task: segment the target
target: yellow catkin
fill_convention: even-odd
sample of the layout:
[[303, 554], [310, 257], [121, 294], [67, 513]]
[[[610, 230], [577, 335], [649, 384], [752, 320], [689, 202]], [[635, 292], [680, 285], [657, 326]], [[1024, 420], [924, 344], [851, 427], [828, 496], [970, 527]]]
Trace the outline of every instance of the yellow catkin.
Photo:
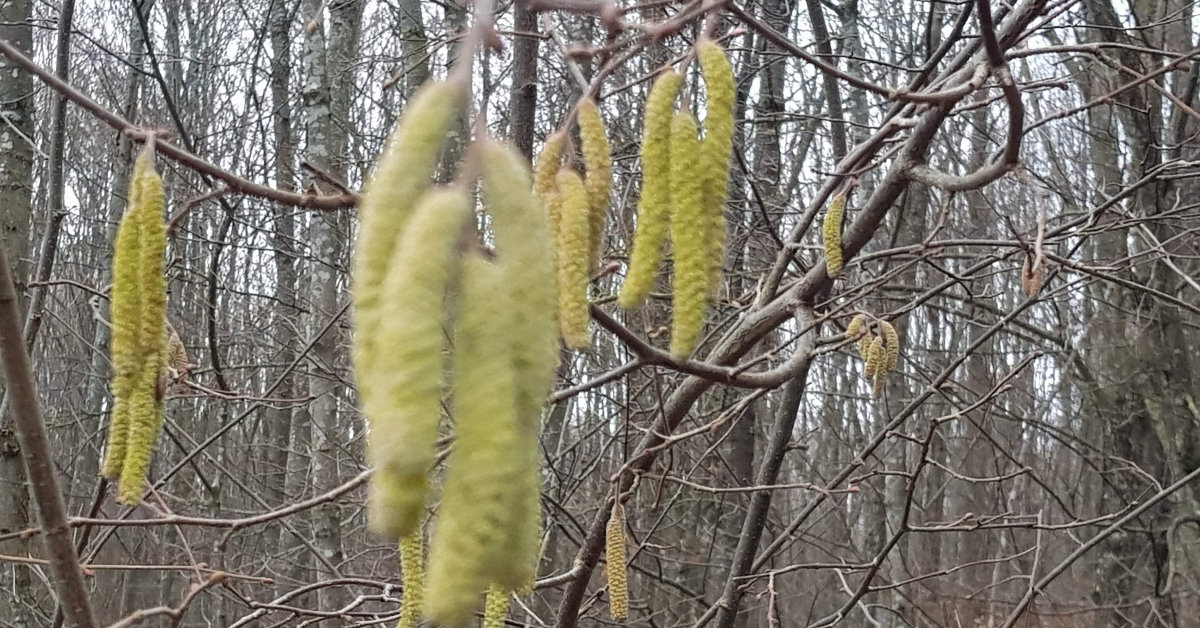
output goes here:
[[371, 429], [366, 456], [386, 483], [373, 482], [369, 494], [369, 525], [372, 530], [395, 539], [410, 534], [417, 528], [427, 492], [427, 475], [433, 463], [439, 426], [443, 353], [444, 296], [454, 274], [456, 244], [466, 221], [472, 216], [472, 196], [463, 189], [454, 188], [428, 190], [416, 204], [382, 284], [380, 305], [389, 315], [378, 319], [378, 346], [388, 350], [379, 352], [370, 371], [360, 374], [359, 393]]
[[846, 197], [842, 194], [838, 194], [831, 201], [826, 212], [822, 227], [822, 238], [825, 254], [826, 271], [830, 278], [836, 277], [840, 274], [843, 264], [843, 254], [841, 244], [841, 227]]
[[356, 375], [361, 379], [372, 369], [372, 363], [377, 354], [389, 352], [392, 348], [378, 342], [377, 320], [392, 316], [382, 305], [384, 280], [399, 238], [419, 197], [430, 186], [451, 121], [456, 118], [465, 94], [465, 83], [461, 81], [429, 83], [416, 92], [399, 118], [367, 184], [358, 207], [359, 225], [354, 255], [354, 284], [352, 292], [356, 333], [354, 337], [353, 356]]
[[710, 222], [701, 203], [703, 180], [698, 176], [699, 146], [696, 121], [690, 112], [682, 111], [675, 115], [671, 127], [671, 158], [670, 181], [671, 205], [671, 235], [675, 255], [672, 333], [670, 351], [674, 357], [682, 359], [690, 356], [702, 330], [709, 292], [709, 246], [708, 237]]
[[898, 333], [894, 326], [890, 323], [883, 320], [880, 324], [881, 333], [885, 341], [886, 353], [886, 358], [883, 370], [887, 372], [895, 371], [898, 365], [900, 350], [900, 341]]
[[484, 203], [493, 220], [498, 260], [502, 267], [509, 293], [521, 296], [510, 301], [512, 330], [509, 336], [513, 346], [513, 367], [516, 379], [517, 454], [522, 465], [516, 500], [520, 517], [512, 520], [504, 546], [511, 556], [505, 561], [511, 566], [500, 583], [510, 590], [521, 590], [531, 585], [536, 573], [540, 543], [540, 488], [538, 443], [541, 429], [541, 412], [552, 389], [558, 361], [558, 331], [555, 318], [556, 294], [549, 230], [537, 199], [529, 191], [529, 173], [519, 152], [509, 145], [488, 141], [480, 146]]
[[163, 220], [164, 198], [162, 182], [152, 165], [152, 154], [144, 151], [138, 159], [146, 162], [145, 166], [135, 169], [137, 176], [134, 182], [140, 189], [138, 203], [139, 243], [137, 277], [138, 286], [137, 373], [134, 394], [131, 398], [125, 456], [120, 475], [118, 499], [123, 503], [132, 505], [140, 502], [142, 489], [150, 464], [156, 439], [163, 421], [162, 397], [159, 392], [161, 363], [167, 351], [165, 254], [166, 250], [166, 234]]
[[124, 464], [129, 428], [130, 397], [137, 380], [139, 319], [140, 315], [140, 291], [138, 270], [140, 263], [140, 210], [143, 206], [141, 188], [142, 175], [149, 162], [139, 159], [135, 164], [130, 184], [128, 206], [119, 226], [115, 242], [112, 268], [113, 282], [110, 298], [110, 318], [112, 325], [110, 348], [112, 367], [111, 389], [114, 403], [109, 429], [105, 460], [100, 475], [117, 480]]
[[504, 625], [504, 621], [510, 604], [510, 594], [504, 590], [493, 586], [488, 589], [485, 601], [484, 615], [481, 628], [500, 628]]
[[425, 606], [427, 618], [442, 626], [464, 626], [471, 620], [487, 587], [506, 569], [507, 548], [503, 547], [511, 520], [518, 515], [513, 502], [523, 468], [517, 449], [516, 388], [511, 339], [512, 299], [502, 268], [473, 254], [463, 264], [458, 317], [454, 327], [453, 413], [456, 437], [447, 465], [446, 478], [431, 545]]
[[875, 337], [868, 331], [860, 339], [858, 343], [859, 356], [864, 360], [869, 359], [869, 349]]
[[728, 175], [732, 153], [736, 94], [733, 71], [723, 48], [713, 40], [706, 37], [696, 43], [697, 56], [705, 84], [707, 99], [704, 127], [704, 138], [701, 149], [700, 170], [704, 179], [704, 204], [710, 216], [710, 276], [711, 292], [715, 295], [719, 290], [725, 248], [726, 224], [724, 215]]
[[652, 86], [646, 103], [641, 154], [643, 176], [633, 245], [626, 276], [618, 297], [618, 304], [625, 309], [633, 309], [643, 304], [649, 295], [662, 260], [664, 246], [669, 227], [671, 206], [670, 189], [671, 156], [670, 151], [671, 123], [675, 100], [683, 81], [683, 76], [672, 70], [661, 75]]
[[425, 575], [424, 570], [423, 544], [421, 531], [419, 529], [410, 534], [401, 538], [399, 544], [402, 582], [401, 615], [395, 628], [414, 628], [419, 620], [423, 604]]
[[578, 119], [584, 162], [586, 169], [585, 186], [588, 197], [590, 212], [589, 255], [590, 267], [593, 272], [597, 267], [603, 243], [604, 228], [609, 206], [612, 172], [612, 163], [609, 144], [603, 123], [596, 103], [589, 98], [581, 101], [578, 108]]
[[853, 317], [847, 326], [845, 334], [847, 338], [857, 338], [866, 331], [866, 316], [863, 314], [858, 314]]
[[556, 178], [561, 201], [561, 220], [558, 241], [558, 279], [560, 332], [564, 343], [570, 349], [586, 349], [590, 344], [588, 325], [589, 319], [587, 293], [588, 287], [588, 260], [590, 221], [589, 208], [586, 190], [581, 177], [573, 170], [563, 169]]
[[882, 336], [876, 336], [872, 341], [868, 350], [866, 359], [865, 372], [865, 377], [871, 377], [882, 371], [886, 363], [886, 355]]
[[614, 508], [606, 527], [606, 571], [609, 594], [611, 616], [614, 620], [623, 621], [628, 617], [628, 588], [626, 558], [626, 537], [624, 527], [624, 518], [623, 509], [618, 503]]
[[874, 399], [881, 396], [884, 390], [885, 376], [883, 371], [879, 369], [874, 376], [872, 395]]
[[547, 137], [542, 151], [537, 157], [533, 173], [533, 190], [547, 211], [551, 232], [557, 237], [559, 222], [559, 216], [557, 211], [552, 211], [557, 208], [557, 204], [550, 201], [557, 196], [556, 176], [560, 168], [562, 155], [566, 148], [568, 137], [567, 132], [559, 131]]

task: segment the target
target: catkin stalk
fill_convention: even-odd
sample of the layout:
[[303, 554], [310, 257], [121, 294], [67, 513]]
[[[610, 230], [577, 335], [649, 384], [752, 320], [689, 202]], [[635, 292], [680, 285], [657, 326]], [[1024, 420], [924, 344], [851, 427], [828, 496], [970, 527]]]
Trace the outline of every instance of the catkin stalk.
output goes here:
[[827, 273], [830, 278], [838, 277], [843, 266], [843, 254], [841, 244], [841, 226], [846, 198], [844, 194], [839, 194], [832, 199], [826, 212], [822, 227], [822, 237]]
[[455, 248], [464, 224], [472, 215], [472, 198], [465, 190], [454, 188], [427, 191], [416, 204], [382, 284], [380, 307], [389, 314], [378, 319], [376, 341], [381, 349], [370, 370], [360, 374], [360, 396], [371, 430], [367, 451], [368, 460], [387, 479], [388, 487], [372, 485], [370, 529], [396, 539], [410, 534], [417, 528], [427, 492], [427, 475], [434, 461], [440, 414], [443, 338], [443, 326], [446, 318], [443, 300], [455, 271]]
[[464, 626], [471, 620], [487, 587], [510, 566], [505, 545], [510, 521], [517, 515], [513, 501], [523, 468], [517, 448], [516, 385], [513, 363], [513, 346], [510, 341], [512, 313], [511, 298], [502, 268], [477, 256], [470, 256], [463, 262], [459, 315], [455, 325], [454, 382], [453, 411], [457, 436], [448, 463], [445, 485], [430, 550], [426, 612], [428, 619], [445, 626]]
[[626, 560], [626, 539], [624, 527], [624, 515], [622, 506], [618, 503], [614, 507], [612, 514], [606, 526], [606, 571], [609, 594], [611, 616], [614, 620], [623, 621], [628, 617], [628, 580]]
[[578, 120], [586, 173], [585, 182], [590, 211], [589, 218], [590, 229], [589, 236], [589, 269], [594, 272], [597, 267], [603, 243], [604, 228], [609, 206], [612, 171], [610, 147], [596, 102], [589, 98], [581, 101], [578, 107]]
[[690, 112], [682, 111], [676, 114], [672, 122], [670, 151], [671, 233], [675, 256], [672, 332], [670, 350], [673, 356], [680, 359], [686, 358], [691, 354], [702, 330], [709, 291], [709, 234], [711, 223], [701, 202], [703, 179], [698, 176], [699, 146], [696, 121]]
[[626, 310], [643, 305], [650, 292], [663, 257], [663, 250], [669, 227], [671, 208], [670, 175], [672, 158], [670, 152], [672, 115], [675, 100], [684, 76], [672, 70], [661, 75], [652, 86], [646, 104], [641, 155], [643, 175], [634, 240], [627, 273], [618, 297], [618, 304]]
[[362, 381], [372, 371], [376, 354], [391, 352], [391, 347], [378, 341], [377, 321], [392, 315], [383, 304], [385, 292], [383, 286], [398, 241], [422, 193], [429, 188], [449, 126], [459, 110], [465, 93], [465, 85], [462, 81], [430, 82], [415, 93], [397, 122], [366, 186], [358, 208], [359, 224], [354, 255], [354, 283], [353, 296], [356, 333], [354, 337], [353, 356], [356, 376]]
[[732, 154], [736, 92], [733, 71], [723, 48], [711, 39], [705, 37], [696, 43], [697, 56], [706, 88], [707, 101], [704, 125], [704, 137], [701, 147], [700, 170], [704, 179], [704, 203], [710, 219], [710, 292], [715, 295], [719, 290], [725, 248], [726, 224], [724, 215], [728, 175]]
[[558, 270], [559, 316], [561, 335], [565, 345], [572, 349], [586, 349], [590, 344], [588, 329], [589, 318], [587, 293], [588, 287], [588, 257], [590, 233], [590, 211], [585, 187], [579, 175], [571, 169], [563, 169], [556, 179], [561, 198], [561, 220], [558, 241]]

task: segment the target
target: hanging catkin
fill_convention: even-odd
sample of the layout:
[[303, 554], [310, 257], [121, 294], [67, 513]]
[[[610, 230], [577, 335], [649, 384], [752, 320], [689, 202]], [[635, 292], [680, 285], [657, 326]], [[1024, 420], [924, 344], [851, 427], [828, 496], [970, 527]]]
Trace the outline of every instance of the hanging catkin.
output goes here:
[[557, 201], [557, 191], [556, 176], [560, 168], [561, 158], [566, 146], [568, 137], [565, 132], [559, 131], [547, 137], [542, 151], [538, 156], [534, 167], [533, 180], [533, 189], [546, 211], [549, 221], [551, 232], [554, 238], [558, 238], [559, 223], [560, 219], [559, 210], [560, 205]]
[[587, 192], [590, 211], [589, 218], [589, 268], [593, 273], [597, 267], [602, 248], [605, 223], [608, 211], [612, 172], [612, 164], [609, 144], [596, 102], [589, 98], [580, 101], [577, 112], [584, 163], [586, 168], [585, 187]]
[[502, 546], [507, 554], [505, 573], [497, 576], [497, 583], [507, 590], [522, 590], [533, 584], [540, 547], [539, 449], [541, 411], [553, 386], [558, 359], [558, 334], [555, 325], [556, 293], [549, 230], [538, 203], [529, 190], [529, 173], [520, 154], [509, 145], [488, 141], [480, 147], [485, 205], [492, 217], [498, 258], [505, 276], [504, 282], [510, 294], [520, 296], [509, 301], [511, 331], [508, 335], [513, 346], [513, 368], [516, 379], [516, 405], [517, 441], [514, 454], [521, 465], [516, 486], [517, 517], [511, 517]]
[[502, 268], [473, 254], [463, 262], [458, 316], [454, 328], [453, 412], [456, 437], [447, 468], [445, 484], [430, 549], [426, 617], [444, 626], [464, 626], [472, 619], [486, 588], [512, 565], [505, 543], [510, 521], [517, 515], [513, 501], [522, 471], [516, 416], [516, 384], [513, 361], [511, 298]]
[[368, 523], [373, 531], [395, 538], [406, 536], [416, 530], [427, 492], [427, 475], [434, 461], [440, 413], [444, 313], [443, 300], [455, 266], [455, 248], [465, 221], [472, 215], [472, 198], [465, 190], [456, 188], [431, 190], [419, 199], [401, 237], [382, 286], [380, 307], [389, 314], [377, 320], [377, 345], [388, 350], [379, 352], [368, 371], [361, 374], [359, 392], [372, 431], [367, 454], [379, 477], [371, 485]]
[[557, 251], [560, 331], [565, 345], [572, 349], [586, 349], [590, 343], [588, 328], [589, 317], [587, 293], [588, 287], [588, 254], [590, 243], [590, 213], [587, 194], [582, 178], [571, 169], [564, 169], [557, 175], [557, 185], [561, 203], [561, 216]]
[[664, 246], [669, 227], [671, 207], [670, 184], [671, 162], [670, 146], [672, 114], [676, 97], [683, 81], [682, 75], [672, 70], [661, 75], [653, 84], [646, 103], [641, 154], [643, 172], [641, 194], [637, 212], [637, 221], [632, 251], [626, 276], [618, 297], [618, 304], [625, 309], [633, 309], [643, 304], [650, 292], [662, 260]]
[[838, 194], [831, 200], [826, 212], [822, 227], [822, 239], [824, 248], [827, 273], [830, 278], [835, 278], [840, 274], [843, 264], [843, 258], [841, 232], [841, 226], [846, 198], [844, 194]]
[[398, 121], [366, 185], [358, 209], [359, 225], [354, 255], [354, 287], [352, 292], [356, 332], [354, 336], [353, 356], [356, 375], [360, 380], [368, 376], [377, 354], [390, 352], [393, 347], [377, 344], [377, 320], [392, 316], [383, 305], [384, 293], [382, 286], [398, 241], [418, 199], [429, 186], [438, 163], [440, 150], [452, 121], [456, 116], [465, 94], [465, 82], [457, 81], [427, 83], [414, 94]]
[[876, 336], [872, 341], [868, 349], [865, 368], [865, 376], [869, 378], [882, 371], [886, 363], [886, 355], [882, 336]]
[[703, 179], [697, 175], [699, 156], [696, 121], [690, 112], [680, 111], [672, 119], [670, 153], [671, 233], [675, 256], [672, 334], [670, 350], [673, 356], [680, 359], [686, 358], [691, 354], [702, 329], [709, 291], [709, 246], [708, 237], [710, 221], [701, 202]]
[[401, 538], [399, 544], [402, 582], [401, 615], [396, 628], [414, 628], [419, 620], [423, 604], [425, 578], [422, 534], [419, 528], [411, 534]]
[[864, 314], [856, 314], [847, 326], [845, 334], [847, 338], [855, 339], [856, 338], [865, 331], [866, 317]]
[[500, 628], [504, 625], [504, 621], [510, 604], [510, 594], [506, 591], [497, 587], [493, 586], [488, 589], [485, 601], [484, 615], [481, 628]]
[[888, 372], [895, 371], [898, 365], [900, 350], [899, 346], [900, 342], [898, 333], [894, 326], [889, 322], [885, 321], [880, 321], [880, 328], [885, 341], [886, 351], [886, 358], [883, 371]]
[[725, 247], [726, 224], [724, 215], [728, 174], [732, 152], [735, 110], [735, 85], [733, 72], [724, 50], [718, 43], [704, 36], [696, 45], [697, 56], [705, 84], [707, 99], [703, 141], [701, 146], [700, 171], [704, 179], [703, 202], [710, 219], [710, 268], [709, 281], [712, 294], [719, 292]]
[[610, 518], [606, 526], [606, 571], [609, 594], [611, 616], [614, 620], [623, 621], [628, 617], [628, 589], [626, 557], [626, 540], [623, 508], [618, 502], [614, 507]]
[[163, 420], [159, 377], [162, 364], [167, 355], [165, 254], [166, 238], [163, 220], [164, 199], [162, 182], [153, 167], [153, 154], [148, 147], [138, 157], [131, 180], [130, 206], [123, 220], [114, 257], [113, 316], [114, 415], [110, 431], [110, 447], [103, 471], [109, 477], [119, 476], [118, 501], [131, 505], [139, 503], [157, 435]]

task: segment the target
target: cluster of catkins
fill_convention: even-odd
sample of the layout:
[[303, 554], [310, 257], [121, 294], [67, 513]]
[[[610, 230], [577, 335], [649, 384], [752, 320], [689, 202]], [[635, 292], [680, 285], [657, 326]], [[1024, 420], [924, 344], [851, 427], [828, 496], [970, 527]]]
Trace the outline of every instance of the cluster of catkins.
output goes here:
[[709, 298], [719, 289], [724, 251], [725, 230], [724, 209], [734, 124], [735, 86], [731, 66], [720, 44], [705, 37], [694, 46], [707, 94], [703, 139], [698, 139], [698, 121], [687, 108], [675, 111], [674, 105], [685, 78], [673, 69], [660, 75], [651, 88], [645, 110], [642, 152], [643, 180], [632, 252], [626, 277], [617, 301], [625, 310], [641, 306], [648, 297], [662, 261], [664, 245], [669, 231], [674, 253], [673, 315], [670, 350], [677, 359], [689, 357], [700, 335]]
[[585, 98], [579, 102], [576, 111], [585, 170], [583, 177], [572, 167], [561, 163], [569, 145], [566, 131], [559, 131], [548, 137], [534, 169], [534, 189], [547, 211], [555, 245], [555, 265], [557, 270], [559, 322], [561, 336], [565, 345], [572, 349], [584, 349], [590, 345], [587, 289], [590, 275], [597, 269], [606, 219], [609, 207], [612, 170], [610, 148], [597, 104], [593, 100]]
[[859, 352], [865, 363], [864, 376], [873, 380], [873, 396], [877, 398], [882, 394], [885, 374], [897, 370], [900, 353], [900, 341], [898, 332], [890, 322], [877, 319], [870, 319], [864, 314], [859, 314], [852, 318], [846, 329], [846, 338], [857, 339]]
[[[558, 346], [555, 318], [555, 280], [547, 216], [533, 192], [529, 168], [516, 148], [490, 139], [480, 139], [468, 148], [468, 160], [477, 166], [483, 205], [491, 219], [496, 255], [486, 256], [475, 235], [474, 172], [447, 187], [431, 184], [452, 120], [463, 111], [468, 85], [462, 78], [428, 84], [415, 93], [386, 145], [360, 203], [360, 229], [356, 246], [354, 296], [356, 327], [353, 359], [362, 405], [370, 425], [367, 459], [375, 468], [368, 499], [368, 527], [400, 542], [404, 576], [401, 625], [413, 625], [421, 616], [444, 626], [465, 626], [482, 606], [485, 591], [498, 591], [492, 610], [511, 593], [532, 587], [541, 537], [537, 448], [541, 409], [553, 385]], [[436, 463], [443, 400], [447, 398], [455, 436], [444, 476], [426, 565], [422, 563], [421, 518], [431, 500], [430, 475]]]
[[112, 381], [111, 387], [114, 403], [101, 475], [118, 481], [118, 499], [125, 504], [138, 505], [158, 433], [163, 421], [163, 402], [171, 367], [186, 365], [187, 359], [181, 343], [166, 319], [167, 296], [164, 269], [166, 237], [163, 219], [164, 197], [162, 182], [154, 168], [152, 148], [148, 148], [139, 154], [131, 176], [127, 209], [120, 223], [115, 243], [112, 269], [113, 281], [110, 300]]

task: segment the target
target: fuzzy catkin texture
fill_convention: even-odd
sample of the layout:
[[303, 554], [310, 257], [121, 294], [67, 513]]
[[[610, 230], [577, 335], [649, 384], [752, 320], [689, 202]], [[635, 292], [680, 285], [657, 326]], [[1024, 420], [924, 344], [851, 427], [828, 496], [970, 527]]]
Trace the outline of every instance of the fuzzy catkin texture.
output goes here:
[[641, 154], [643, 177], [632, 251], [625, 279], [618, 297], [618, 305], [627, 310], [641, 306], [649, 295], [662, 261], [664, 244], [668, 233], [671, 210], [670, 178], [671, 166], [670, 142], [672, 113], [677, 94], [683, 82], [683, 76], [672, 69], [661, 75], [652, 86], [646, 103]]
[[[371, 530], [396, 539], [416, 531], [427, 492], [427, 475], [434, 462], [440, 415], [445, 313], [443, 301], [456, 270], [456, 245], [465, 222], [472, 216], [472, 198], [464, 189], [432, 189], [420, 199], [398, 244], [383, 285], [381, 306], [389, 315], [378, 320], [378, 347], [384, 348], [359, 380], [359, 394], [370, 425], [367, 458], [380, 472], [390, 475], [391, 493], [386, 498], [387, 507], [370, 507], [376, 516], [368, 521]], [[371, 492], [373, 499], [382, 499], [377, 489]]]
[[358, 209], [359, 225], [355, 247], [353, 300], [356, 329], [353, 351], [356, 376], [361, 380], [370, 371], [376, 354], [389, 352], [391, 347], [379, 342], [376, 325], [381, 313], [391, 315], [383, 305], [383, 284], [399, 238], [421, 194], [429, 188], [438, 163], [440, 150], [450, 124], [456, 116], [465, 93], [465, 85], [458, 82], [434, 82], [422, 87], [415, 93], [400, 117], [366, 185]]
[[881, 336], [876, 336], [872, 341], [867, 351], [867, 355], [865, 369], [865, 376], [869, 378], [882, 371], [886, 363], [886, 354]]
[[672, 334], [670, 351], [673, 356], [680, 359], [687, 358], [692, 352], [702, 330], [709, 291], [709, 234], [711, 222], [701, 201], [703, 181], [697, 174], [699, 147], [696, 121], [690, 112], [682, 111], [674, 116], [671, 127], [671, 166], [670, 170], [671, 214], [671, 234], [675, 254]]
[[129, 204], [119, 226], [115, 242], [112, 268], [113, 282], [110, 299], [112, 381], [111, 388], [114, 404], [108, 434], [105, 460], [100, 473], [105, 477], [116, 480], [120, 475], [124, 462], [129, 429], [130, 397], [137, 381], [138, 367], [141, 289], [139, 283], [141, 212], [141, 177], [148, 163], [139, 159], [135, 164], [129, 191]]
[[886, 357], [884, 366], [884, 370], [888, 373], [897, 369], [900, 350], [899, 347], [900, 342], [898, 332], [892, 324], [884, 320], [880, 325], [886, 348]]
[[534, 191], [546, 210], [550, 228], [554, 238], [557, 238], [560, 219], [559, 204], [553, 200], [558, 196], [556, 178], [568, 138], [566, 132], [561, 131], [552, 134], [546, 138], [545, 144], [535, 163], [533, 175], [533, 187]]
[[604, 228], [609, 206], [612, 172], [612, 164], [609, 144], [597, 104], [589, 98], [580, 102], [578, 109], [578, 120], [586, 173], [585, 186], [589, 200], [590, 216], [589, 251], [589, 269], [594, 272], [598, 265], [603, 243]]
[[510, 594], [506, 591], [494, 586], [489, 588], [486, 596], [483, 620], [481, 624], [482, 628], [501, 628], [504, 624], [510, 602]]
[[860, 338], [858, 345], [859, 355], [864, 361], [869, 359], [869, 353], [870, 347], [874, 338], [869, 331]]
[[700, 168], [704, 181], [704, 202], [712, 223], [710, 229], [710, 275], [711, 293], [716, 294], [719, 290], [725, 246], [726, 224], [724, 215], [728, 175], [732, 153], [736, 95], [734, 75], [724, 50], [718, 43], [705, 37], [696, 44], [697, 56], [705, 84], [707, 99], [704, 127], [704, 138], [701, 149]]
[[865, 331], [866, 317], [864, 314], [856, 314], [847, 326], [845, 334], [847, 338], [857, 338]]
[[614, 620], [623, 621], [628, 617], [628, 587], [626, 557], [626, 538], [625, 534], [623, 508], [618, 504], [615, 508], [606, 526], [606, 571], [609, 594], [611, 615]]
[[843, 266], [843, 254], [841, 244], [841, 226], [846, 198], [842, 193], [833, 198], [829, 205], [822, 226], [822, 237], [827, 273], [830, 278], [836, 278], [840, 273]]
[[423, 551], [423, 541], [420, 529], [400, 539], [399, 548], [402, 584], [401, 615], [396, 628], [413, 628], [419, 620], [423, 604], [425, 575]]
[[558, 240], [558, 278], [560, 331], [564, 344], [571, 349], [586, 349], [590, 344], [588, 329], [589, 316], [587, 295], [588, 285], [590, 213], [586, 191], [581, 177], [573, 170], [565, 169], [558, 174], [557, 184], [561, 200], [562, 215]]
[[519, 485], [520, 454], [517, 450], [516, 400], [516, 387], [510, 338], [511, 296], [505, 283], [503, 269], [477, 256], [469, 256], [463, 265], [459, 313], [454, 332], [453, 412], [456, 437], [447, 465], [446, 478], [431, 545], [425, 615], [440, 626], [465, 626], [478, 608], [485, 590], [508, 565], [508, 548], [504, 546], [509, 521], [516, 515], [513, 501]]

